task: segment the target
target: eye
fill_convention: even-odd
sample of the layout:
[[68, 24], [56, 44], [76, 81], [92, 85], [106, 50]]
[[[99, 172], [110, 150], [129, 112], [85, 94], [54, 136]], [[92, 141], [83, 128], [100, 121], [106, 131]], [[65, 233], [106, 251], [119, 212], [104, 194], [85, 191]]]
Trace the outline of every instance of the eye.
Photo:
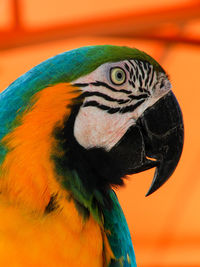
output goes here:
[[126, 74], [124, 70], [119, 67], [114, 67], [116, 68], [111, 68], [110, 71], [110, 78], [113, 84], [114, 83], [116, 85], [120, 85], [124, 83], [126, 80]]

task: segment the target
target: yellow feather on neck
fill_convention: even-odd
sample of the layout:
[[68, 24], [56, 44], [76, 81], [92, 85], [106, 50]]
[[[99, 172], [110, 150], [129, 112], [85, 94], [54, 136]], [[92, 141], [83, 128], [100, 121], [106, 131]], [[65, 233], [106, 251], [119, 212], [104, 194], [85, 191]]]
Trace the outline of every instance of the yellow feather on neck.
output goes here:
[[54, 168], [53, 164], [50, 159], [52, 147], [54, 140], [52, 136], [52, 131], [57, 124], [61, 124], [64, 116], [66, 116], [69, 111], [67, 107], [70, 103], [72, 98], [75, 97], [74, 89], [71, 85], [62, 83], [54, 86], [43, 89], [42, 91], [36, 94], [33, 100], [35, 103], [30, 110], [24, 114], [21, 120], [21, 124], [10, 133], [3, 140], [9, 151], [1, 167], [1, 177], [0, 190], [9, 197], [10, 201], [23, 203], [30, 208], [43, 211], [49, 202], [52, 193], [63, 193], [63, 190], [55, 179], [53, 170]]
[[[21, 124], [6, 136], [3, 141], [8, 149], [8, 152], [0, 169], [0, 214], [1, 218], [0, 225], [1, 236], [0, 253], [0, 266], [49, 266], [93, 266], [95, 267], [106, 266], [114, 256], [110, 248], [106, 235], [91, 215], [86, 222], [78, 212], [73, 201], [69, 197], [69, 193], [61, 187], [60, 183], [55, 178], [53, 161], [50, 158], [54, 140], [52, 133], [54, 127], [63, 123], [63, 118], [69, 114], [70, 110], [67, 108], [73, 98], [77, 97], [77, 93], [72, 93], [75, 89], [69, 84], [64, 83], [43, 89], [41, 92], [37, 93], [33, 99], [34, 103], [31, 109], [25, 113], [21, 119]], [[55, 194], [57, 195], [58, 209], [51, 213], [44, 216], [44, 212], [51, 198]]]

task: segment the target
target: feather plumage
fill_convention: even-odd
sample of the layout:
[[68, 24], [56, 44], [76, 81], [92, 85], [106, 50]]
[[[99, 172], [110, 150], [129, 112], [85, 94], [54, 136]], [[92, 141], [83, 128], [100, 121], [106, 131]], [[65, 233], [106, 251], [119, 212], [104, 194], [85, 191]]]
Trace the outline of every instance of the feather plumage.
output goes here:
[[[114, 181], [110, 175], [109, 170], [97, 179], [94, 174], [98, 169], [98, 165], [93, 161], [92, 172], [88, 173], [88, 181], [84, 182], [87, 172], [87, 168], [79, 168], [80, 164], [87, 167], [85, 158], [82, 162], [86, 152], [76, 143], [71, 150], [67, 148], [68, 134], [73, 135], [73, 129], [66, 131], [66, 125], [70, 123], [70, 118], [76, 115], [74, 106], [80, 107], [82, 99], [79, 88], [72, 86], [71, 82], [91, 72], [104, 63], [133, 59], [147, 61], [151, 63], [156, 71], [164, 72], [160, 65], [148, 55], [138, 50], [125, 47], [109, 46], [92, 46], [73, 50], [54, 57], [40, 64], [19, 78], [4, 91], [0, 95], [0, 193], [0, 209], [1, 219], [0, 224], [1, 234], [0, 257], [0, 265], [17, 266], [136, 266], [134, 254], [130, 235], [126, 221], [116, 196], [110, 187], [112, 183], [123, 184], [117, 169], [115, 175], [119, 179]], [[99, 159], [112, 165], [111, 159], [105, 156], [105, 152], [99, 148], [95, 150], [90, 150], [88, 158], [92, 161], [93, 155], [97, 152]], [[106, 180], [107, 175], [112, 180]], [[71, 167], [66, 169], [67, 164]]]

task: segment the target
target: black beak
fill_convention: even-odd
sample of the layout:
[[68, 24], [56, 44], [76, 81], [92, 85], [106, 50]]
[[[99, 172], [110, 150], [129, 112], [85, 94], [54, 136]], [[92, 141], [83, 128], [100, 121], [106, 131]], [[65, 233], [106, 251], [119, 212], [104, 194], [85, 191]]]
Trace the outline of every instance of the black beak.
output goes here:
[[140, 168], [140, 171], [151, 168], [156, 166], [156, 169], [152, 183], [149, 190], [146, 195], [147, 196], [151, 194], [163, 185], [173, 173], [179, 161], [182, 151], [183, 146], [184, 132], [182, 115], [181, 110], [177, 101], [173, 93], [171, 91], [168, 93], [145, 111], [142, 116], [138, 119], [137, 124], [139, 126], [143, 139], [144, 143], [144, 148], [146, 159], [149, 158], [148, 160], [149, 164]]

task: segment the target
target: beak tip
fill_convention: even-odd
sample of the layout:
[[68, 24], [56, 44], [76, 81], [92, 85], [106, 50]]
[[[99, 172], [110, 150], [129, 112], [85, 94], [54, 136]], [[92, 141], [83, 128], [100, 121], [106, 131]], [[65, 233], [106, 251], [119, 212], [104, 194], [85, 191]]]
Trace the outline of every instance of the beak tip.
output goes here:
[[171, 175], [173, 171], [172, 172], [168, 172], [168, 169], [164, 168], [163, 167], [162, 163], [160, 166], [155, 169], [155, 172], [153, 180], [151, 185], [148, 191], [145, 196], [146, 197], [150, 195], [156, 191], [168, 180]]
[[153, 182], [145, 196], [146, 197], [147, 197], [156, 191], [159, 187], [156, 187], [155, 189], [154, 184]]
[[157, 188], [153, 188], [153, 186], [151, 186], [145, 196], [146, 197], [147, 197], [154, 193], [159, 187]]
[[150, 192], [150, 190], [146, 193], [145, 197], [147, 197], [154, 192]]

